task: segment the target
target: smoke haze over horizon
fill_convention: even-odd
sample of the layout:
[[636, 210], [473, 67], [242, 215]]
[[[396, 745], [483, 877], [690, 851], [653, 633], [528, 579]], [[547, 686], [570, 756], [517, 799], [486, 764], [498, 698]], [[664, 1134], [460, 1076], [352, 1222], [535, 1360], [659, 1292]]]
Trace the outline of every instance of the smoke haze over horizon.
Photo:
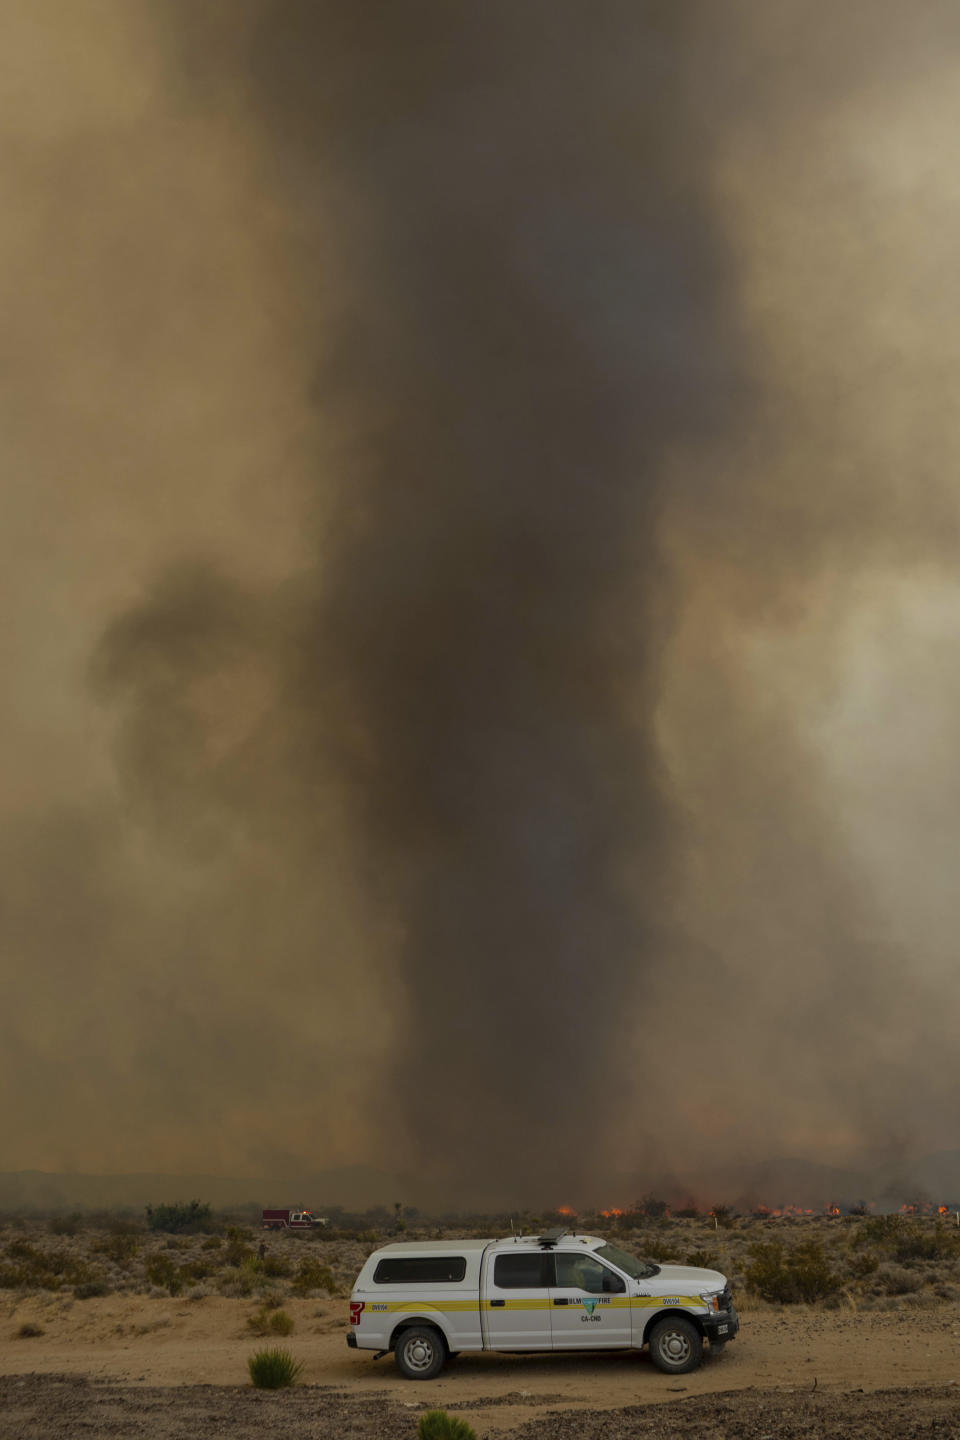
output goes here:
[[377, 1164], [459, 1204], [623, 1201], [660, 1186], [712, 1199], [713, 1177], [784, 1163], [893, 1167], [958, 1144], [953, 1066], [960, 1001], [953, 852], [960, 838], [959, 459], [953, 414], [960, 193], [948, 141], [960, 116], [960, 20], [945, 3], [751, 5], [420, 1], [374, 16], [341, 0], [85, 0], [13, 6], [11, 54], [0, 63], [0, 113], [8, 139], [2, 247], [7, 705], [0, 720], [9, 773], [0, 825], [0, 919], [8, 1001], [0, 1014], [0, 1068], [8, 1118], [0, 1168], [261, 1174]]

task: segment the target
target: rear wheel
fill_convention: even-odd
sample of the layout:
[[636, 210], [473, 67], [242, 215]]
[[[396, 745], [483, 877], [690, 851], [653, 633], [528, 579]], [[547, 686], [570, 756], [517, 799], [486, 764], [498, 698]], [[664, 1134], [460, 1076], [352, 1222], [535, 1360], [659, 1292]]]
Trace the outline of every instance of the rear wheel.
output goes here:
[[669, 1316], [660, 1321], [650, 1334], [649, 1345], [651, 1360], [658, 1369], [666, 1373], [679, 1374], [690, 1372], [698, 1367], [702, 1358], [702, 1339], [696, 1325], [681, 1316]]
[[427, 1380], [435, 1377], [443, 1366], [447, 1354], [444, 1340], [437, 1330], [429, 1326], [405, 1329], [398, 1338], [395, 1347], [395, 1361], [402, 1374], [407, 1378], [417, 1380]]

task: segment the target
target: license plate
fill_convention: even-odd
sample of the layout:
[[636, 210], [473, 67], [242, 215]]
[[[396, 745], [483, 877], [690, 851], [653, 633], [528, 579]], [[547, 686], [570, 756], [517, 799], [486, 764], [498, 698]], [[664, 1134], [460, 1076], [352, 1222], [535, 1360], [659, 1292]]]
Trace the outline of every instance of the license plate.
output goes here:
[[723, 1324], [718, 1326], [717, 1327], [717, 1334], [722, 1334], [726, 1333], [729, 1329], [729, 1324]]

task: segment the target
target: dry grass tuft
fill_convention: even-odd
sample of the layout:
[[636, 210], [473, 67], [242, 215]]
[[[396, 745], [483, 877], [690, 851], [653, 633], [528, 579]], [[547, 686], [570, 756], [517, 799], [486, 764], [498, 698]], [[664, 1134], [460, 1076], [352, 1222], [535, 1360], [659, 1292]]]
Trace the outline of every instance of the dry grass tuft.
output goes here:
[[247, 1326], [255, 1334], [259, 1336], [276, 1335], [286, 1336], [292, 1333], [295, 1327], [295, 1323], [292, 1317], [285, 1311], [281, 1309], [271, 1309], [266, 1305], [247, 1318]]

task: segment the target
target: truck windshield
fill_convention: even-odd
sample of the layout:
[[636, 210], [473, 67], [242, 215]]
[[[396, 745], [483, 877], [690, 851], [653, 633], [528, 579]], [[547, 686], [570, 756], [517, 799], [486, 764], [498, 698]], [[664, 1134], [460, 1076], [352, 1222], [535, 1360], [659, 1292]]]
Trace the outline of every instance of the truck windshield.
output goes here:
[[608, 1244], [604, 1244], [596, 1249], [594, 1253], [598, 1256], [609, 1261], [636, 1281], [650, 1278], [659, 1273], [660, 1267], [653, 1263], [640, 1260], [615, 1246]]

